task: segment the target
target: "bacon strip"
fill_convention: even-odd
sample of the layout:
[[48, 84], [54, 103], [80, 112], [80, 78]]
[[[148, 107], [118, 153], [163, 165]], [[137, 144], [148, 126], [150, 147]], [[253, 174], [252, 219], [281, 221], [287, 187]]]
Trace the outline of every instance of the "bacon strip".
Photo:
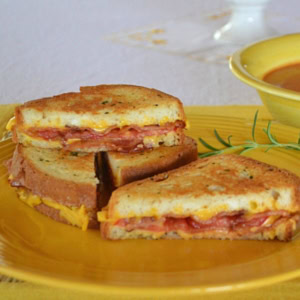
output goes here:
[[[72, 127], [64, 129], [50, 128], [29, 128], [26, 132], [29, 136], [41, 138], [45, 140], [60, 141], [66, 150], [87, 149], [100, 147], [105, 147], [111, 151], [132, 152], [141, 151], [147, 148], [151, 148], [151, 145], [144, 145], [143, 141], [146, 136], [158, 136], [166, 134], [170, 132], [179, 132], [183, 134], [182, 129], [186, 126], [183, 121], [178, 120], [174, 123], [167, 123], [162, 126], [156, 125], [149, 125], [141, 127], [135, 125], [125, 126], [121, 128], [114, 126], [111, 127], [102, 132], [96, 131], [90, 128], [84, 128]], [[68, 143], [68, 139], [79, 139], [79, 141]]]
[[153, 136], [165, 134], [169, 132], [184, 128], [186, 124], [182, 121], [179, 120], [174, 123], [167, 123], [163, 126], [155, 125], [149, 125], [141, 127], [135, 125], [125, 126], [121, 128], [113, 126], [101, 132], [96, 131], [90, 128], [69, 127], [65, 129], [49, 128], [29, 128], [26, 132], [29, 136], [42, 138], [46, 140], [61, 140], [66, 141], [69, 139], [73, 139], [78, 138], [84, 140], [98, 140], [104, 138], [113, 138], [111, 139], [120, 138], [141, 138], [147, 136]]
[[275, 224], [292, 216], [286, 211], [280, 210], [278, 211], [271, 211], [255, 214], [248, 218], [243, 211], [239, 211], [228, 213], [223, 212], [207, 220], [201, 220], [196, 217], [186, 217], [182, 218], [166, 216], [158, 219], [151, 217], [144, 217], [139, 219], [135, 218], [123, 219], [118, 220], [115, 225], [123, 227], [128, 231], [136, 229], [146, 230], [156, 232], [169, 232], [181, 230], [181, 231], [192, 234], [207, 231], [217, 230], [234, 231], [236, 230], [241, 231], [250, 231], [251, 228], [260, 226], [262, 231], [265, 227], [261, 225], [271, 216], [277, 216], [279, 217]]

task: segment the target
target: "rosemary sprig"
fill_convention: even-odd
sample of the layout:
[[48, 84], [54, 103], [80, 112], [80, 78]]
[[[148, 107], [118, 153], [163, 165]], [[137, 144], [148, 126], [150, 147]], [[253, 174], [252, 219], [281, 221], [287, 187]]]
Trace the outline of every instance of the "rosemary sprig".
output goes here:
[[267, 128], [264, 128], [263, 131], [267, 136], [270, 142], [266, 144], [261, 144], [257, 142], [255, 136], [257, 119], [258, 115], [258, 111], [256, 111], [251, 131], [252, 135], [252, 140], [246, 140], [244, 144], [236, 145], [231, 144], [231, 139], [232, 135], [228, 136], [227, 141], [224, 140], [217, 131], [218, 130], [214, 129], [214, 134], [216, 138], [225, 148], [219, 149], [209, 144], [200, 137], [199, 140], [203, 146], [212, 151], [204, 153], [199, 153], [198, 156], [202, 158], [223, 153], [230, 151], [231, 152], [239, 152], [239, 154], [243, 154], [249, 151], [259, 148], [266, 148], [265, 152], [267, 152], [273, 148], [278, 148], [291, 149], [300, 151], [300, 134], [297, 143], [282, 143], [278, 142], [274, 135], [271, 132], [271, 121], [268, 122]]

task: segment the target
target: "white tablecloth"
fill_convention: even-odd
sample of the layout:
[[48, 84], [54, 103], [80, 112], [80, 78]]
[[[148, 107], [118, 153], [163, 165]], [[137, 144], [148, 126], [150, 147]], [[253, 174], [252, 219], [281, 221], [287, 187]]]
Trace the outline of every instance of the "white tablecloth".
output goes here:
[[[202, 105], [261, 104], [260, 100], [255, 90], [242, 83], [231, 74], [227, 64], [208, 63], [203, 61], [195, 60], [182, 56], [140, 47], [132, 47], [125, 44], [114, 42], [106, 38], [110, 35], [191, 16], [195, 19], [207, 13], [217, 14], [227, 9], [225, 0], [93, 0], [0, 0], [0, 104], [21, 102], [71, 91], [78, 91], [79, 86], [116, 83], [133, 84], [156, 88], [179, 97], [185, 105]], [[273, 0], [268, 10], [274, 15], [285, 16], [287, 23], [293, 18], [299, 20], [300, 0]], [[27, 285], [10, 285], [2, 290], [7, 292], [7, 296], [21, 294], [26, 298], [38, 299], [48, 296], [52, 299], [57, 293], [50, 294], [46, 288]], [[284, 295], [296, 296], [299, 290], [299, 281], [280, 285], [255, 292], [251, 299], [265, 299], [264, 291], [278, 295], [278, 299]], [[249, 297], [231, 296], [235, 299]]]
[[[225, 7], [226, 1], [212, 0], [85, 0], [14, 0], [1, 0], [0, 5], [0, 104], [20, 102], [70, 91], [77, 91], [79, 86], [109, 83], [127, 83], [156, 88], [179, 97], [187, 105], [261, 104], [259, 98], [255, 91], [237, 80], [231, 73], [227, 64], [216, 64], [193, 60], [186, 57], [138, 47], [134, 47], [110, 41], [104, 37], [111, 34], [172, 20], [190, 15], [196, 17], [208, 13], [220, 12]], [[300, 0], [273, 0], [269, 8], [275, 14], [297, 17], [300, 10]]]

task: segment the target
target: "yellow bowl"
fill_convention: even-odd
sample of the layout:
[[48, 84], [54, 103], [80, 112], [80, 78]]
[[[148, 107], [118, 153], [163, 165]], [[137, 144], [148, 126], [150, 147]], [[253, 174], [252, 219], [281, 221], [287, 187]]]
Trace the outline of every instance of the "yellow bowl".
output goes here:
[[254, 87], [258, 92], [262, 100], [274, 118], [282, 123], [292, 126], [300, 128], [300, 93], [275, 86], [264, 81], [262, 79], [268, 72], [282, 66], [295, 63], [300, 63], [300, 33], [282, 36], [266, 40], [248, 46], [234, 53], [230, 60], [230, 68], [234, 75], [242, 81], [249, 85]]

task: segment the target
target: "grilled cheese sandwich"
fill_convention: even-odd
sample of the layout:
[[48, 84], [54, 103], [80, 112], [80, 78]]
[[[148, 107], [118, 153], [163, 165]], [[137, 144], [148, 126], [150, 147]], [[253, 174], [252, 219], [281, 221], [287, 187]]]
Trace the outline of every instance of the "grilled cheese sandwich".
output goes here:
[[[101, 163], [100, 156], [96, 158], [94, 153], [85, 153], [67, 152], [55, 149], [47, 149], [32, 147], [28, 147], [18, 144], [15, 150], [13, 157], [6, 163], [9, 171], [9, 181], [12, 187], [16, 187], [19, 198], [25, 203], [42, 213], [58, 221], [73, 225], [79, 227], [84, 230], [88, 228], [95, 228], [99, 227], [96, 217], [96, 213], [100, 208], [100, 203], [106, 204], [102, 198], [103, 194], [100, 189], [103, 184], [100, 176], [96, 174], [101, 168]], [[95, 166], [95, 158], [98, 165], [99, 166]]]
[[101, 232], [103, 237], [109, 239], [146, 238], [181, 238], [185, 239], [196, 238], [243, 239], [277, 239], [286, 241], [292, 238], [300, 224], [300, 178], [289, 172], [239, 155], [219, 155], [198, 160], [178, 169], [126, 185], [113, 192], [107, 207], [98, 213], [98, 219], [101, 223]]
[[15, 108], [15, 119], [8, 123], [7, 128], [13, 130], [13, 142], [45, 148], [62, 148], [66, 150], [87, 152], [112, 151], [132, 152], [157, 147], [162, 145], [169, 146], [177, 145], [183, 143], [183, 132], [186, 120], [182, 103], [176, 98], [154, 89], [127, 85], [101, 85], [93, 87], [82, 87], [79, 93], [69, 93], [47, 98], [27, 102]]

